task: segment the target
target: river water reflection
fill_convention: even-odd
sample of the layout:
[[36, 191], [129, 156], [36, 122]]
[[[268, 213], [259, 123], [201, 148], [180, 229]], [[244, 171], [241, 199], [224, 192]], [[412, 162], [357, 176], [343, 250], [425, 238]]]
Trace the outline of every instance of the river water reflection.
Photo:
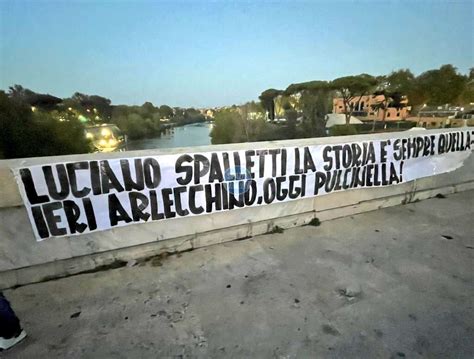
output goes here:
[[172, 128], [167, 130], [159, 137], [140, 140], [128, 141], [128, 150], [139, 150], [150, 149], [165, 148], [184, 147], [210, 145], [211, 143], [210, 132], [212, 127], [212, 123], [198, 123]]

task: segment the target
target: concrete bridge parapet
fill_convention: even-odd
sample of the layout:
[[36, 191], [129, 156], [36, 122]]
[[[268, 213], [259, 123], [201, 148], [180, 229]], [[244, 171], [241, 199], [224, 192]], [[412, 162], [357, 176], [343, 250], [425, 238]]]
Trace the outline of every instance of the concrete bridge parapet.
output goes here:
[[[343, 191], [310, 198], [197, 216], [173, 219], [123, 227], [72, 237], [53, 238], [40, 242], [36, 241], [11, 168], [23, 166], [81, 160], [118, 158], [192, 152], [228, 151], [342, 143], [352, 141], [391, 139], [406, 136], [408, 132], [363, 135], [352, 138], [344, 137], [315, 138], [309, 139], [223, 145], [189, 148], [136, 151], [124, 153], [106, 153], [8, 160], [0, 161], [0, 289], [36, 282], [122, 264], [130, 260], [157, 255], [164, 252], [178, 252], [271, 232], [277, 226], [283, 228], [305, 225], [315, 218], [323, 221], [433, 197], [467, 190], [474, 189], [474, 158], [471, 153], [461, 168], [454, 171], [393, 186]], [[445, 130], [424, 130], [422, 134], [447, 132]]]

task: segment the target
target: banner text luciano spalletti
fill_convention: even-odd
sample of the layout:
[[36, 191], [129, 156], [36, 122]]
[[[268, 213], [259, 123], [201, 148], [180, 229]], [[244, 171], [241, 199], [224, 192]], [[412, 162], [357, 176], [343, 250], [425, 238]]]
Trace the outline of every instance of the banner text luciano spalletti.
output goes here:
[[[398, 140], [372, 141], [340, 145], [325, 145], [317, 155], [308, 147], [186, 154], [179, 155], [174, 162], [175, 185], [161, 188], [163, 170], [159, 157], [121, 159], [117, 165], [111, 165], [110, 160], [72, 162], [41, 166], [47, 191], [39, 194], [29, 168], [19, 170], [38, 234], [42, 238], [93, 231], [97, 228], [96, 210], [91, 199], [97, 196], [106, 197], [110, 227], [133, 222], [142, 222], [195, 215], [309, 197], [346, 189], [385, 186], [403, 182], [403, 168], [405, 160], [436, 155], [440, 151], [439, 144], [420, 136], [411, 141]], [[465, 150], [470, 146], [470, 139], [462, 139], [443, 151]], [[321, 156], [323, 168], [317, 168], [315, 156]], [[87, 185], [78, 186], [78, 177], [87, 179]], [[65, 217], [66, 221], [61, 221], [61, 216]], [[68, 223], [61, 227], [60, 222]]]

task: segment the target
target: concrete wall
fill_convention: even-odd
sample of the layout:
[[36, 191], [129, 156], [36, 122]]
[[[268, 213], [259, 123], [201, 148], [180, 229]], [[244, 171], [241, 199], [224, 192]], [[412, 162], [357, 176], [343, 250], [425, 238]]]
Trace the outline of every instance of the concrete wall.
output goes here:
[[[391, 187], [351, 190], [318, 197], [206, 215], [174, 219], [150, 223], [133, 225], [69, 238], [57, 238], [36, 242], [15, 181], [9, 168], [37, 164], [92, 159], [123, 158], [125, 153], [103, 153], [0, 161], [0, 289], [78, 273], [136, 258], [148, 257], [165, 252], [177, 252], [266, 233], [278, 225], [283, 228], [302, 225], [317, 217], [322, 221], [428, 198], [440, 193], [447, 194], [474, 188], [474, 156], [470, 156], [461, 168], [453, 172], [414, 181]], [[135, 151], [127, 152], [127, 156], [159, 155], [173, 153], [269, 148], [274, 148], [346, 142], [348, 137], [331, 137], [296, 140], [237, 144], [201, 147], [161, 150]], [[364, 140], [403, 137], [409, 133], [396, 133], [358, 136], [349, 140]], [[422, 134], [444, 132], [448, 130], [429, 130]]]

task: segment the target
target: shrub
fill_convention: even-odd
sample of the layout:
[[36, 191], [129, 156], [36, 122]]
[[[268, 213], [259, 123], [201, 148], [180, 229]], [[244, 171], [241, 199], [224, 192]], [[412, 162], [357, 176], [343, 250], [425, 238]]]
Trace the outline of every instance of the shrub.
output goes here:
[[43, 112], [32, 112], [30, 106], [20, 101], [10, 99], [5, 93], [0, 91], [0, 158], [14, 158], [44, 156], [63, 155], [71, 154], [86, 153], [90, 151], [90, 145], [85, 137], [83, 125], [76, 119], [70, 119], [62, 122], [49, 113]]
[[329, 130], [330, 135], [333, 136], [340, 136], [353, 135], [357, 135], [358, 133], [356, 128], [352, 125], [334, 125], [336, 126], [332, 126]]

